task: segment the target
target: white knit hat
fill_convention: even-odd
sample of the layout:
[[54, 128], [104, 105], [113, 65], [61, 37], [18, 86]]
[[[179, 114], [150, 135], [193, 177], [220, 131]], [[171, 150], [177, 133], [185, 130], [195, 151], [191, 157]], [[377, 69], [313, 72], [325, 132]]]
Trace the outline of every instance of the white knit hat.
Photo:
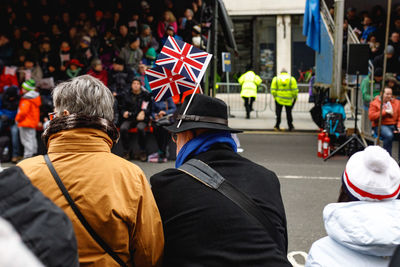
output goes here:
[[396, 199], [399, 194], [400, 188], [400, 170], [399, 166], [394, 159], [390, 156], [388, 152], [379, 146], [369, 146], [362, 151], [355, 153], [348, 161], [343, 176], [343, 183], [350, 194], [358, 200], [375, 201]]

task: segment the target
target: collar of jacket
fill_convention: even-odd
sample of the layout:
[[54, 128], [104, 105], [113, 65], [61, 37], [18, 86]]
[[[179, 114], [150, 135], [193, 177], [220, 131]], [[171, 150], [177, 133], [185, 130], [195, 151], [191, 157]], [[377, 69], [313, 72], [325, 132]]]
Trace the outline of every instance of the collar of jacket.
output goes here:
[[[119, 132], [113, 123], [103, 118], [97, 117], [93, 117], [77, 114], [71, 114], [73, 115], [59, 117], [50, 121], [49, 127], [45, 130], [42, 136], [42, 140], [51, 151], [54, 143], [57, 147], [60, 143], [64, 146], [64, 150], [69, 150], [70, 148], [74, 150], [81, 150], [85, 147], [94, 147], [99, 146], [99, 149], [109, 151], [113, 144], [117, 142], [119, 138]], [[101, 148], [99, 143], [102, 138], [105, 147]]]
[[194, 156], [207, 151], [214, 145], [220, 143], [225, 143], [231, 146], [231, 147], [236, 153], [237, 147], [236, 143], [233, 139], [230, 132], [224, 131], [219, 131], [214, 133], [204, 133], [187, 142], [180, 150], [177, 156], [176, 160], [175, 167], [178, 168], [192, 155]]

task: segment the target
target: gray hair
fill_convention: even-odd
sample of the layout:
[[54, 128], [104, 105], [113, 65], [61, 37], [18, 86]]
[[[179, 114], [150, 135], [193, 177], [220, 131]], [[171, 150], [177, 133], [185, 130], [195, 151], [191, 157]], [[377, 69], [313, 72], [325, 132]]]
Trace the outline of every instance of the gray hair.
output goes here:
[[113, 121], [114, 115], [113, 107], [114, 103], [114, 97], [108, 88], [99, 80], [89, 75], [82, 75], [57, 85], [54, 89], [52, 93], [55, 109], [59, 114], [66, 110], [71, 114], [81, 114], [94, 117], [99, 117], [104, 118], [110, 121]]
[[192, 9], [188, 8], [184, 11], [187, 12], [185, 11], [189, 11], [192, 17], [194, 16], [194, 13]]

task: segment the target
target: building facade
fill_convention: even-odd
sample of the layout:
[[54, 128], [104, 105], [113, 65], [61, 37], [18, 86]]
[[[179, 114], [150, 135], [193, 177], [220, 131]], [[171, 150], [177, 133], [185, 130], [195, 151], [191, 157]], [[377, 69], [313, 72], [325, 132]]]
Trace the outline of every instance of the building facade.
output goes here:
[[305, 44], [306, 38], [302, 35], [303, 17], [305, 6], [305, 0], [246, 0], [245, 3], [241, 0], [224, 0], [224, 4], [234, 24], [235, 36], [239, 53], [238, 57], [233, 58], [233, 73], [243, 73], [250, 66], [261, 75], [263, 79], [269, 81], [284, 68], [302, 82], [305, 72], [311, 69], [315, 64], [315, 52]]

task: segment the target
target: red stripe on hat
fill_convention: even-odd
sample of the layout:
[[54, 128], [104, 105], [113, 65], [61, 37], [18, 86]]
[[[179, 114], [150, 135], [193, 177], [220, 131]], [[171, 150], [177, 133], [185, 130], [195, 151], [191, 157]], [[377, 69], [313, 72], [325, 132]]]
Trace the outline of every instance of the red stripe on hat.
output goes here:
[[368, 192], [364, 191], [353, 184], [350, 181], [348, 177], [348, 176], [346, 169], [344, 173], [345, 175], [347, 184], [357, 193], [363, 197], [368, 197], [368, 198], [381, 200], [391, 198], [395, 196], [399, 193], [400, 189], [400, 184], [399, 186], [395, 192], [389, 195], [380, 195], [372, 194]]

